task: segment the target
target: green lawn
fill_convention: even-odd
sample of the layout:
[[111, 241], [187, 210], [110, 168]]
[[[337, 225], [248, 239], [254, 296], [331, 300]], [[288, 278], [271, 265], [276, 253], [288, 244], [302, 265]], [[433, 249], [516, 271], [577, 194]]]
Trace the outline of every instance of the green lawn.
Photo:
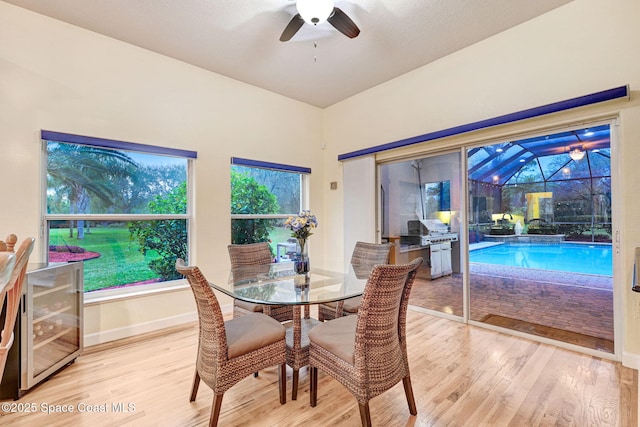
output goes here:
[[51, 229], [49, 245], [60, 245], [79, 246], [88, 251], [100, 253], [100, 257], [85, 261], [84, 272], [85, 291], [90, 291], [155, 279], [159, 276], [148, 268], [148, 262], [156, 255], [148, 253], [145, 257], [140, 251], [137, 242], [129, 242], [129, 232], [126, 226], [118, 227], [92, 227], [89, 233], [85, 233], [85, 238], [81, 240], [77, 239], [75, 232], [73, 238], [69, 238], [69, 232], [68, 228], [60, 229]]
[[[68, 228], [50, 229], [50, 245], [80, 246], [87, 251], [100, 253], [100, 257], [84, 261], [84, 284], [85, 292], [157, 279], [159, 275], [148, 268], [148, 262], [158, 255], [148, 252], [146, 256], [140, 252], [138, 242], [128, 240], [130, 236], [127, 226], [97, 226], [90, 229], [82, 241], [77, 238], [74, 230], [74, 237], [70, 239]], [[276, 227], [270, 232], [271, 246], [275, 255], [277, 243], [286, 241], [291, 236], [291, 231], [283, 227]]]

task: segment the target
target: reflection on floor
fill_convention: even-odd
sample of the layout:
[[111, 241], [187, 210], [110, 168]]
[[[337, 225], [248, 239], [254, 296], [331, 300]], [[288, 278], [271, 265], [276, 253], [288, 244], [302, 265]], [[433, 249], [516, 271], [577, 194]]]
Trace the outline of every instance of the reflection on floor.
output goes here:
[[[525, 332], [591, 348], [613, 353], [613, 302], [612, 281], [611, 277], [518, 268], [472, 263], [470, 278], [471, 319], [494, 324]], [[412, 305], [455, 315], [462, 316], [462, 274], [455, 274], [434, 280], [416, 280], [411, 296]]]

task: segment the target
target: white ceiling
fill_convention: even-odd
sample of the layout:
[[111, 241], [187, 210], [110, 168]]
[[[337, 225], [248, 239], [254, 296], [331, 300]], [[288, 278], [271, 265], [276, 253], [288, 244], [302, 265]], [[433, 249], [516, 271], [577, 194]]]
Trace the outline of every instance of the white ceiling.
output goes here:
[[572, 0], [336, 0], [335, 5], [341, 8], [362, 30], [357, 38], [349, 39], [327, 23], [316, 26], [305, 24], [289, 42], [279, 42], [279, 37], [292, 16], [296, 14], [295, 1], [289, 0], [4, 0], [4, 1], [78, 26], [319, 107], [328, 106], [542, 14]]

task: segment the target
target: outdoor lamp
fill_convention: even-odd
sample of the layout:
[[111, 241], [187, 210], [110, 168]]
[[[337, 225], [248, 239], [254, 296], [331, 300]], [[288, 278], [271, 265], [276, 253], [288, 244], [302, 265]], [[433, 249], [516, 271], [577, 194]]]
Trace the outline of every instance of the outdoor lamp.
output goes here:
[[574, 147], [576, 148], [571, 149], [569, 153], [570, 158], [575, 161], [581, 160], [585, 155], [585, 151], [581, 150], [582, 149], [578, 147]]

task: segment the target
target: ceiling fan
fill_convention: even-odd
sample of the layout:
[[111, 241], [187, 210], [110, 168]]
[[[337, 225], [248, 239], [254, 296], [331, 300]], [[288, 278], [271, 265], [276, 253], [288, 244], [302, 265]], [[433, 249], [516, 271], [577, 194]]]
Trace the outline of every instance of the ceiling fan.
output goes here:
[[358, 36], [360, 31], [356, 24], [340, 9], [333, 4], [333, 0], [297, 0], [296, 7], [298, 12], [291, 20], [285, 28], [279, 40], [283, 42], [288, 41], [293, 37], [302, 26], [306, 22], [313, 25], [316, 25], [327, 21], [340, 32], [350, 38], [354, 38]]

